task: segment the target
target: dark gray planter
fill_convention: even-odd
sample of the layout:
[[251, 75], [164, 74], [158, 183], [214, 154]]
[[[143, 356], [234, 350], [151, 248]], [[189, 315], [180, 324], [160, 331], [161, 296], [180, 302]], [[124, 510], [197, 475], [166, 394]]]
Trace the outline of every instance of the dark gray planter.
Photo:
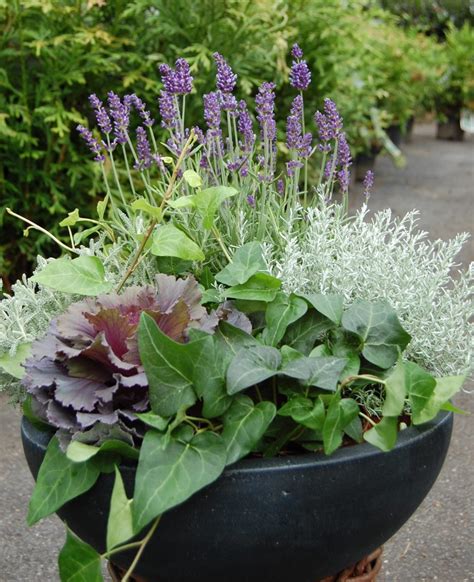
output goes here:
[[[452, 430], [452, 414], [440, 413], [435, 421], [403, 431], [395, 448], [390, 453], [383, 453], [368, 444], [346, 447], [327, 457], [322, 454], [309, 454], [268, 459], [246, 459], [227, 469], [217, 481], [164, 515], [135, 572], [153, 582], [311, 582], [339, 571], [357, 561], [388, 540], [409, 518], [425, 497], [438, 476], [447, 452]], [[113, 475], [102, 475], [91, 491], [68, 503], [58, 514], [84, 541], [103, 551], [107, 518]], [[51, 434], [41, 432], [23, 418], [22, 436], [25, 453], [31, 472], [36, 476]], [[123, 465], [121, 469], [130, 497], [132, 493], [135, 468], [131, 465]], [[117, 554], [113, 559], [120, 567], [129, 564], [133, 554]]]
[[454, 107], [442, 108], [438, 113], [441, 117], [437, 124], [437, 132], [436, 136], [438, 140], [459, 141], [463, 141], [464, 137], [464, 132], [461, 126], [460, 120], [461, 118], [461, 107], [452, 106]]

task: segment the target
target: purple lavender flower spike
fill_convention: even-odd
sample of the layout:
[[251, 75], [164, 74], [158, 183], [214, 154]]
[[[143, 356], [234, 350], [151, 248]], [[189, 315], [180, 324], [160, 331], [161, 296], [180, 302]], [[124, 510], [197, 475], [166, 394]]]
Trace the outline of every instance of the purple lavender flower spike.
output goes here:
[[155, 120], [151, 116], [150, 112], [146, 108], [146, 104], [135, 94], [131, 94], [124, 97], [124, 103], [131, 109], [132, 105], [136, 109], [142, 119], [145, 126], [149, 127], [153, 126]]
[[211, 131], [211, 135], [216, 135], [220, 134], [221, 112], [221, 105], [219, 95], [217, 92], [212, 92], [203, 96], [204, 106], [204, 118], [208, 127]]
[[292, 160], [286, 163], [287, 172], [287, 175], [290, 177], [294, 176], [296, 168], [297, 169], [299, 169], [303, 167], [303, 163], [300, 161], [296, 160]]
[[238, 115], [238, 105], [237, 100], [233, 94], [227, 93], [221, 93], [220, 96], [221, 103], [221, 107], [223, 111], [229, 111], [233, 117]]
[[289, 77], [291, 86], [298, 90], [302, 91], [306, 90], [309, 86], [311, 81], [311, 73], [307, 64], [306, 61], [303, 60], [299, 62], [294, 61], [291, 68]]
[[276, 136], [276, 126], [274, 118], [274, 108], [275, 94], [273, 91], [275, 84], [271, 82], [263, 82], [259, 88], [256, 98], [256, 102], [257, 118], [260, 124], [262, 132], [262, 140], [264, 137], [264, 132], [269, 141], [273, 142]]
[[91, 94], [89, 97], [89, 101], [95, 112], [96, 120], [99, 127], [106, 135], [112, 132], [112, 124], [109, 116], [101, 100], [97, 96], [96, 94]]
[[350, 171], [349, 171], [346, 166], [344, 169], [338, 171], [337, 174], [338, 181], [343, 192], [347, 192], [348, 191], [350, 176]]
[[252, 150], [255, 140], [255, 135], [253, 131], [253, 125], [252, 120], [248, 111], [246, 103], [243, 99], [239, 103], [239, 116], [237, 124], [239, 131], [242, 137], [242, 141], [240, 142], [240, 146], [243, 152], [248, 153]]
[[257, 207], [256, 206], [256, 201], [255, 196], [251, 195], [248, 195], [246, 199], [248, 204], [253, 208]]
[[269, 159], [265, 160], [264, 174], [258, 176], [260, 180], [269, 182], [273, 179], [274, 169], [274, 155], [276, 144], [276, 123], [274, 117], [274, 108], [275, 94], [273, 90], [276, 84], [269, 82], [264, 82], [259, 88], [258, 93], [255, 99], [256, 103], [257, 117], [260, 125], [262, 145], [263, 149], [270, 153]]
[[332, 155], [328, 161], [327, 161], [324, 169], [324, 173], [323, 175], [326, 180], [330, 179], [333, 162], [333, 157]]
[[91, 151], [95, 156], [94, 160], [97, 162], [105, 162], [105, 157], [102, 152], [102, 148], [98, 141], [93, 137], [92, 132], [82, 125], [77, 125], [76, 129], [84, 140]]
[[108, 101], [110, 113], [113, 121], [114, 134], [118, 143], [125, 144], [127, 141], [127, 134], [129, 123], [129, 118], [130, 108], [126, 103], [121, 101], [118, 95], [111, 91], [108, 94]]
[[214, 52], [213, 56], [217, 66], [217, 74], [216, 83], [217, 89], [225, 93], [232, 93], [235, 87], [237, 79], [237, 75], [234, 73], [229, 65], [222, 55], [217, 52]]
[[276, 185], [277, 192], [281, 195], [285, 194], [284, 193], [285, 188], [283, 179], [278, 179]]
[[192, 87], [193, 78], [191, 75], [189, 63], [183, 58], [178, 58], [175, 63], [174, 80], [174, 93], [183, 95], [191, 93]]
[[364, 178], [363, 183], [364, 189], [364, 193], [367, 199], [370, 195], [370, 192], [373, 186], [374, 182], [374, 173], [370, 170], [368, 170]]
[[303, 109], [303, 100], [300, 94], [293, 99], [290, 114], [287, 119], [287, 131], [286, 144], [289, 149], [298, 149], [301, 138], [302, 130], [301, 121], [301, 117]]
[[330, 139], [337, 137], [342, 130], [343, 125], [343, 121], [340, 115], [334, 102], [328, 98], [324, 98], [324, 111], [326, 116], [329, 129], [331, 133]]
[[178, 126], [178, 113], [175, 101], [173, 95], [166, 91], [162, 90], [158, 99], [159, 108], [160, 114], [162, 120], [161, 125], [165, 128], [171, 130]]
[[317, 127], [320, 141], [318, 145], [318, 149], [322, 152], [327, 153], [331, 151], [331, 146], [330, 142], [332, 133], [329, 124], [327, 117], [321, 112], [317, 111], [314, 116], [314, 120]]
[[197, 139], [197, 142], [200, 144], [205, 145], [206, 141], [206, 139], [204, 133], [200, 127], [196, 126], [194, 126], [193, 129]]
[[170, 94], [174, 94], [175, 90], [174, 73], [172, 69], [168, 64], [162, 64], [159, 66], [159, 70], [164, 88], [165, 91]]
[[298, 153], [299, 157], [306, 159], [311, 155], [312, 147], [312, 139], [313, 137], [311, 133], [307, 132], [301, 138], [298, 145]]
[[141, 126], [139, 126], [136, 131], [137, 140], [136, 143], [136, 147], [138, 162], [135, 163], [134, 168], [140, 170], [147, 169], [151, 166], [152, 162], [151, 151], [149, 142], [147, 137], [146, 130]]
[[291, 53], [294, 59], [290, 72], [290, 84], [295, 88], [301, 91], [305, 90], [309, 87], [311, 80], [311, 73], [306, 61], [303, 58], [303, 52], [298, 44], [294, 44]]
[[345, 133], [341, 133], [339, 137], [338, 146], [337, 159], [337, 163], [343, 168], [349, 167], [352, 163], [352, 158], [349, 146], [346, 137]]
[[303, 52], [302, 50], [296, 42], [292, 47], [291, 54], [293, 58], [298, 60], [303, 58]]
[[298, 149], [300, 143], [302, 130], [301, 124], [301, 120], [300, 116], [290, 115], [287, 119], [286, 142], [287, 147], [291, 150], [295, 150]]

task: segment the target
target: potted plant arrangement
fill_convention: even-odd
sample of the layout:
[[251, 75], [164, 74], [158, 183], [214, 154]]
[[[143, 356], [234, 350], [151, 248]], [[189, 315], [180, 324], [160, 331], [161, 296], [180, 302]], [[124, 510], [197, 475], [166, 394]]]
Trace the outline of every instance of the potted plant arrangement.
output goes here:
[[[454, 407], [449, 400], [459, 390], [470, 367], [469, 274], [452, 281], [448, 271], [466, 237], [431, 244], [417, 229], [413, 213], [397, 222], [386, 211], [366, 221], [366, 204], [354, 217], [348, 215], [348, 190], [351, 156], [340, 114], [330, 98], [314, 116], [315, 137], [305, 123], [304, 98], [312, 77], [299, 45], [293, 46], [290, 84], [296, 90], [287, 121], [286, 145], [290, 158], [281, 167], [277, 159], [274, 84], [263, 82], [255, 98], [256, 122], [247, 104], [234, 96], [237, 78], [224, 58], [216, 52], [217, 88], [203, 96], [205, 129], [186, 126], [186, 104], [194, 87], [187, 60], [160, 66], [163, 85], [159, 98], [161, 125], [167, 136], [158, 138], [152, 113], [138, 96], [109, 93], [106, 104], [94, 94], [89, 97], [101, 136], [78, 126], [102, 173], [106, 192], [94, 218], [85, 218], [75, 209], [60, 224], [69, 234], [69, 243], [55, 239], [67, 254], [60, 259], [39, 259], [34, 275], [13, 285], [14, 294], [0, 302], [0, 339], [2, 379], [23, 401], [22, 435], [26, 458], [37, 482], [28, 509], [29, 525], [55, 512], [67, 523], [67, 540], [58, 560], [61, 581], [101, 581], [101, 560], [110, 560], [115, 577], [124, 581], [311, 581], [330, 576], [371, 554], [409, 518], [437, 478], [449, 444]], [[308, 183], [308, 163], [320, 155], [318, 184]], [[47, 231], [30, 219], [20, 217], [33, 230]], [[370, 172], [364, 181], [368, 196], [374, 180]]]

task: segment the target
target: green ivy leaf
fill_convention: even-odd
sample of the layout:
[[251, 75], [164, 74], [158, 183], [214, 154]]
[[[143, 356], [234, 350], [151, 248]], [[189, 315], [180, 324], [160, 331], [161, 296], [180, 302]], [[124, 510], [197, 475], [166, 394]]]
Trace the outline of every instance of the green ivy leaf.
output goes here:
[[[214, 418], [222, 415], [229, 407], [232, 401], [232, 397], [227, 394], [225, 383], [227, 366], [232, 356], [229, 353], [227, 348], [216, 340], [214, 336], [201, 332], [204, 346], [199, 355], [194, 361], [194, 367], [193, 382], [197, 394], [203, 401], [203, 406], [202, 413], [205, 418]], [[194, 338], [198, 330], [191, 330], [190, 337]]]
[[61, 292], [87, 296], [94, 296], [111, 291], [113, 284], [105, 280], [105, 273], [103, 265], [97, 257], [89, 256], [80, 256], [74, 259], [62, 258], [56, 259], [50, 262], [38, 273], [30, 279], [45, 286]]
[[74, 211], [70, 212], [66, 218], [59, 222], [59, 227], [73, 226], [80, 220], [79, 211], [77, 208]]
[[343, 300], [342, 296], [331, 294], [317, 294], [313, 293], [311, 294], [304, 294], [300, 296], [303, 297], [319, 312], [325, 316], [334, 323], [340, 325], [343, 312]]
[[218, 478], [224, 469], [226, 462], [226, 447], [221, 437], [215, 433], [207, 432], [197, 434], [187, 443], [178, 442], [172, 435], [170, 439], [152, 429], [146, 433], [142, 444], [136, 478], [133, 508], [134, 531], [138, 532], [159, 515], [183, 502], [195, 493]]
[[226, 446], [227, 454], [227, 465], [231, 464], [246, 456], [252, 450], [262, 437], [275, 416], [276, 410], [274, 403], [266, 401], [254, 405], [253, 401], [248, 397], [243, 395], [239, 395], [233, 401], [231, 406], [223, 418], [223, 430], [221, 436]]
[[421, 424], [429, 421], [435, 418], [444, 405], [449, 404], [449, 400], [460, 390], [466, 378], [465, 376], [447, 376], [449, 377], [438, 378], [434, 379], [436, 383], [433, 391], [426, 402], [422, 410], [418, 412], [417, 417], [413, 419], [414, 424]]
[[363, 356], [370, 362], [383, 369], [387, 369], [394, 365], [397, 360], [399, 352], [404, 350], [412, 337], [401, 327], [394, 309], [386, 301], [371, 302], [360, 300], [353, 303], [351, 307], [345, 311], [342, 317], [342, 324], [344, 328], [358, 335], [363, 340]]
[[403, 410], [406, 396], [407, 393], [405, 379], [405, 365], [400, 355], [397, 362], [397, 363], [391, 373], [387, 378], [385, 382], [385, 399], [382, 411], [383, 416], [389, 416], [398, 417]]
[[70, 460], [60, 449], [58, 439], [54, 436], [49, 443], [44, 459], [40, 468], [34, 490], [30, 499], [27, 519], [28, 525], [32, 525], [41, 519], [55, 512], [68, 501], [89, 490], [95, 483], [100, 473], [99, 468], [93, 463], [76, 463]]
[[173, 200], [168, 200], [167, 205], [174, 209], [179, 209], [184, 208], [195, 207], [195, 197], [193, 194], [188, 196], [183, 196]]
[[316, 311], [311, 309], [301, 318], [289, 326], [283, 340], [284, 343], [308, 356], [312, 350], [316, 341], [326, 332], [335, 325], [330, 320]]
[[358, 415], [348, 424], [344, 428], [344, 433], [346, 434], [355, 441], [359, 443], [363, 441], [363, 429], [361, 420]]
[[132, 517], [132, 500], [127, 498], [122, 478], [118, 467], [115, 467], [115, 480], [111, 498], [110, 508], [107, 526], [107, 537], [106, 542], [108, 551], [115, 547], [124, 543], [134, 536]]
[[188, 169], [188, 170], [184, 171], [183, 176], [184, 180], [193, 188], [200, 188], [202, 185], [202, 179], [200, 175], [196, 172], [194, 170]]
[[217, 342], [221, 345], [223, 355], [227, 351], [226, 362], [226, 368], [232, 358], [243, 348], [257, 347], [263, 345], [255, 337], [232, 325], [225, 321], [221, 321], [214, 336]]
[[315, 386], [326, 390], [335, 391], [341, 374], [347, 363], [346, 358], [326, 357], [305, 357], [292, 360], [281, 369], [280, 373], [292, 378], [298, 379], [306, 386]]
[[412, 414], [412, 419], [414, 424], [419, 424], [421, 419], [423, 418], [422, 413], [435, 389], [436, 383], [435, 378], [416, 364], [412, 362], [405, 362], [405, 381]]
[[67, 458], [75, 463], [82, 463], [94, 457], [99, 453], [112, 452], [116, 453], [126, 458], [134, 459], [138, 459], [139, 455], [139, 451], [123, 441], [113, 439], [106, 441], [99, 447], [78, 441], [72, 441], [68, 446], [66, 452]]
[[25, 370], [22, 365], [29, 356], [31, 351], [31, 342], [27, 342], [19, 345], [14, 356], [11, 356], [7, 353], [0, 355], [0, 367], [8, 374], [20, 380], [25, 374]]
[[232, 395], [269, 378], [277, 374], [281, 363], [281, 353], [275, 348], [263, 346], [258, 347], [243, 349], [238, 352], [232, 360], [227, 370], [227, 392]]
[[381, 421], [363, 435], [364, 439], [368, 442], [385, 452], [390, 451], [396, 444], [398, 428], [398, 418], [394, 417], [384, 416]]
[[205, 256], [199, 246], [195, 243], [185, 234], [181, 230], [170, 224], [158, 226], [153, 235], [151, 249], [152, 254], [157, 256], [176, 257], [184, 260], [199, 261], [204, 260]]
[[216, 281], [228, 286], [241, 285], [245, 283], [255, 274], [259, 271], [264, 271], [268, 268], [263, 257], [263, 250], [261, 244], [255, 241], [246, 244], [236, 250], [231, 262], [215, 276]]
[[265, 316], [266, 320], [266, 326], [262, 334], [262, 339], [265, 344], [273, 346], [277, 346], [284, 336], [288, 326], [301, 318], [306, 312], [308, 308], [307, 303], [301, 298], [294, 294], [288, 295], [284, 293], [278, 293], [275, 299], [268, 305]]
[[101, 222], [104, 218], [105, 212], [107, 206], [108, 200], [108, 194], [104, 199], [104, 200], [99, 201], [96, 208], [98, 217]]
[[280, 350], [282, 357], [282, 363], [281, 367], [283, 368], [292, 361], [305, 357], [302, 353], [287, 345], [283, 345]]
[[281, 281], [273, 276], [266, 273], [257, 272], [244, 284], [233, 286], [225, 290], [225, 297], [242, 300], [255, 301], [270, 302], [274, 300], [281, 286]]
[[236, 195], [238, 192], [235, 188], [222, 186], [214, 186], [201, 191], [194, 195], [194, 204], [198, 212], [201, 216], [203, 220], [203, 227], [210, 230], [213, 226], [215, 215], [222, 203], [227, 199]]
[[78, 232], [74, 233], [73, 237], [74, 243], [76, 246], [80, 245], [83, 240], [83, 239], [87, 238], [91, 235], [100, 230], [100, 227], [101, 226], [98, 225], [82, 230]]
[[144, 212], [159, 221], [162, 219], [162, 212], [160, 208], [155, 206], [151, 204], [144, 198], [138, 198], [131, 203], [131, 207], [133, 211], [140, 211]]
[[325, 454], [329, 455], [337, 449], [342, 443], [343, 433], [346, 427], [350, 426], [359, 413], [359, 407], [356, 401], [350, 398], [341, 399], [340, 393], [338, 391], [332, 398], [329, 405], [325, 421], [323, 427], [323, 441]]
[[61, 551], [58, 558], [58, 563], [61, 582], [103, 582], [103, 577], [101, 571], [101, 557], [92, 547], [81, 540], [67, 528], [67, 535], [66, 542]]
[[184, 406], [192, 406], [195, 402], [197, 397], [193, 387], [194, 373], [194, 362], [200, 358], [201, 352], [206, 346], [206, 337], [186, 344], [177, 343], [164, 334], [149, 315], [143, 313], [140, 320], [138, 335], [138, 341], [140, 358], [145, 370], [149, 384], [150, 403], [153, 411], [160, 416], [167, 417], [174, 415]]
[[322, 430], [325, 419], [325, 407], [323, 402], [320, 397], [314, 402], [310, 399], [299, 395], [293, 397], [278, 410], [278, 414], [282, 416], [290, 416], [295, 422], [313, 430]]
[[159, 431], [165, 431], [169, 423], [169, 418], [165, 418], [156, 414], [152, 411], [148, 411], [150, 412], [136, 413], [134, 414], [143, 422], [149, 426], [158, 430]]

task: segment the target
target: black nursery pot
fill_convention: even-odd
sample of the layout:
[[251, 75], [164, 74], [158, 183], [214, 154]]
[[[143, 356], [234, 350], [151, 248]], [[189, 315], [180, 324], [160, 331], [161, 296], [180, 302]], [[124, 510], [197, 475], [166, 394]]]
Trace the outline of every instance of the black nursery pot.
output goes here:
[[[219, 479], [186, 502], [165, 514], [134, 572], [152, 582], [311, 582], [332, 574], [359, 560], [389, 539], [413, 513], [427, 494], [439, 474], [447, 452], [452, 430], [452, 414], [440, 413], [434, 421], [416, 428], [411, 427], [401, 433], [396, 447], [390, 453], [384, 453], [368, 444], [346, 447], [327, 457], [322, 454], [308, 454], [267, 459], [245, 459], [227, 469]], [[114, 475], [102, 475], [91, 490], [66, 505], [58, 514], [77, 535], [100, 551], [104, 550], [107, 517]], [[23, 418], [22, 435], [25, 454], [32, 473], [36, 477], [51, 435], [40, 431]], [[135, 466], [122, 465], [121, 470], [128, 492], [132, 495]], [[134, 553], [114, 555], [114, 562], [123, 567], [129, 565]]]
[[463, 141], [464, 137], [464, 132], [461, 126], [461, 107], [452, 106], [454, 107], [450, 107], [442, 108], [437, 112], [442, 114], [444, 119], [443, 121], [438, 120], [437, 127], [437, 132], [436, 136], [438, 140], [459, 141]]
[[396, 147], [400, 147], [402, 142], [402, 125], [400, 124], [394, 124], [396, 125], [392, 125], [387, 128], [386, 132], [389, 138]]
[[368, 151], [359, 153], [355, 158], [355, 178], [357, 182], [363, 181], [368, 170], [373, 171], [375, 166], [376, 159], [381, 150], [380, 146], [374, 146]]

